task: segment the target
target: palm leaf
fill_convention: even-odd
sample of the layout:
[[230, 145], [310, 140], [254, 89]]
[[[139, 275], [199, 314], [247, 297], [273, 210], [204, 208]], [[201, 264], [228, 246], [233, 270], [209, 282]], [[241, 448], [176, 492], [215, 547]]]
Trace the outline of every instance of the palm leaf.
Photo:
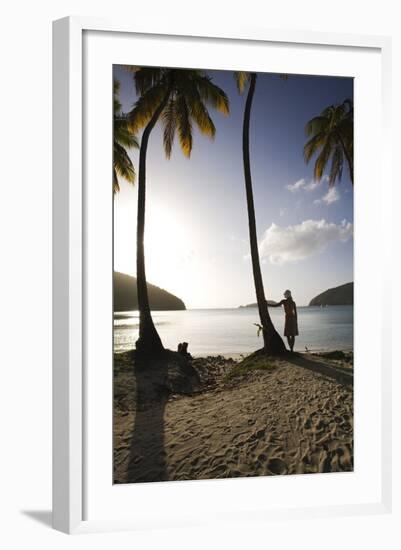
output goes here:
[[119, 144], [128, 148], [138, 148], [139, 146], [138, 141], [136, 137], [130, 129], [129, 130], [128, 123], [126, 117], [119, 118], [115, 118], [114, 123], [114, 138]]
[[133, 184], [135, 180], [135, 171], [131, 160], [125, 148], [131, 148], [138, 147], [138, 143], [136, 137], [128, 127], [127, 117], [121, 113], [121, 104], [118, 97], [120, 86], [120, 82], [114, 79], [113, 86], [113, 108], [114, 112], [113, 123], [113, 192], [115, 193], [120, 190], [118, 175]]
[[180, 94], [176, 100], [176, 112], [177, 122], [176, 120], [178, 136], [181, 148], [185, 156], [190, 157], [192, 149], [192, 128], [189, 115], [189, 111], [184, 97]]
[[248, 83], [250, 78], [250, 74], [249, 72], [241, 71], [235, 71], [234, 76], [237, 86], [239, 92], [242, 93], [245, 89]]
[[312, 157], [324, 144], [326, 137], [324, 133], [320, 132], [312, 137], [304, 146], [304, 158], [307, 164]]
[[316, 160], [314, 170], [314, 178], [316, 181], [320, 181], [322, 177], [327, 164], [331, 154], [331, 144], [329, 140], [327, 140], [324, 145], [319, 155]]
[[337, 145], [332, 155], [331, 166], [329, 176], [329, 185], [333, 185], [337, 179], [341, 181], [343, 169], [344, 160], [344, 156], [342, 148], [338, 145]]
[[343, 103], [336, 105], [330, 105], [323, 110], [320, 115], [309, 120], [305, 126], [305, 132], [310, 138], [304, 146], [303, 152], [305, 161], [308, 163], [314, 154], [318, 155], [315, 161], [314, 172], [314, 176], [316, 180], [320, 180], [331, 157], [331, 163], [329, 177], [329, 185], [333, 185], [336, 180], [341, 181], [343, 170], [344, 162], [347, 162], [349, 169], [351, 180], [353, 184], [353, 101], [347, 98]]
[[215, 138], [216, 129], [214, 124], [207, 109], [201, 101], [195, 101], [190, 103], [190, 113], [197, 126], [201, 133], [211, 138]]
[[313, 118], [309, 121], [307, 123], [305, 126], [305, 133], [307, 136], [311, 136], [316, 134], [319, 133], [325, 132], [327, 128], [328, 124], [328, 122], [326, 118], [322, 116], [318, 116]]
[[130, 183], [134, 183], [135, 179], [135, 170], [131, 160], [128, 154], [124, 148], [116, 142], [114, 142], [113, 147], [113, 166], [116, 173], [118, 175], [125, 179]]
[[128, 113], [127, 117], [128, 125], [131, 131], [135, 133], [145, 126], [149, 122], [155, 111], [160, 104], [166, 92], [165, 85], [159, 84], [149, 89], [136, 101], [133, 109]]
[[135, 87], [137, 95], [142, 95], [152, 88], [158, 85], [162, 80], [165, 73], [165, 70], [158, 68], [142, 68], [134, 67], [130, 71], [134, 73], [135, 79]]
[[120, 190], [120, 188], [118, 180], [116, 171], [114, 167], [113, 168], [113, 192], [114, 194], [119, 192]]
[[162, 113], [162, 117], [164, 125], [164, 130], [163, 137], [164, 147], [167, 158], [170, 158], [176, 130], [176, 108], [174, 99], [171, 97], [167, 106]]
[[219, 87], [212, 82], [210, 77], [206, 76], [202, 76], [196, 79], [196, 84], [198, 91], [201, 100], [205, 102], [226, 116], [229, 114], [229, 101], [228, 97], [224, 91]]

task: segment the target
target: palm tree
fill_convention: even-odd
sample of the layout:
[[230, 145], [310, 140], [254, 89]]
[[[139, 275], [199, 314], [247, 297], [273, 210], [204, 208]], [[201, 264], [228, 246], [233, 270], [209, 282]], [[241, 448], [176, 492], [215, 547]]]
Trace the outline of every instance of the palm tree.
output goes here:
[[149, 305], [145, 268], [144, 234], [145, 226], [146, 182], [146, 159], [148, 143], [151, 131], [160, 119], [163, 126], [163, 140], [166, 157], [170, 158], [176, 133], [184, 156], [190, 157], [193, 142], [192, 127], [195, 123], [201, 133], [211, 138], [215, 136], [216, 129], [206, 106], [211, 106], [225, 115], [229, 114], [229, 101], [224, 91], [214, 84], [204, 72], [199, 70], [166, 69], [156, 68], [129, 68], [134, 74], [135, 89], [139, 97], [128, 116], [130, 129], [135, 133], [143, 127], [139, 157], [137, 228], [137, 280], [138, 306], [140, 315], [139, 338], [136, 343], [136, 350], [143, 356], [157, 356], [165, 352], [162, 343], [153, 322]]
[[317, 181], [321, 180], [323, 174], [331, 158], [331, 163], [329, 175], [329, 184], [332, 185], [337, 181], [341, 180], [345, 160], [348, 166], [349, 175], [353, 185], [353, 104], [352, 100], [347, 99], [343, 103], [330, 106], [323, 110], [321, 114], [313, 118], [306, 124], [305, 132], [310, 138], [304, 147], [304, 157], [307, 164], [316, 153], [318, 155], [315, 161], [314, 172], [314, 177]]
[[114, 79], [113, 86], [113, 193], [117, 193], [120, 189], [118, 180], [118, 176], [133, 184], [135, 180], [135, 170], [131, 160], [126, 150], [132, 148], [138, 148], [138, 143], [135, 136], [128, 127], [127, 118], [121, 112], [121, 104], [118, 97], [120, 86], [120, 82]]
[[250, 118], [253, 99], [256, 85], [257, 77], [257, 73], [241, 72], [236, 72], [235, 77], [239, 91], [241, 94], [249, 83], [249, 86], [245, 106], [243, 122], [243, 138], [242, 142], [244, 174], [247, 204], [249, 233], [252, 265], [257, 302], [264, 343], [264, 352], [271, 354], [280, 354], [286, 351], [284, 343], [274, 326], [269, 313], [265, 296], [263, 281], [261, 271], [257, 237], [256, 222], [250, 162], [250, 145], [249, 140]]

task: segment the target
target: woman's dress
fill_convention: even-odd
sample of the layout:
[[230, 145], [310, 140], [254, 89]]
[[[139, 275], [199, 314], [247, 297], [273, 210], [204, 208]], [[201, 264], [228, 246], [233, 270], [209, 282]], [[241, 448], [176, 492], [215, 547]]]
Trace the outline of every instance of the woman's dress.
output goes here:
[[284, 336], [288, 337], [289, 336], [296, 336], [299, 334], [298, 331], [297, 316], [296, 309], [296, 305], [294, 301], [286, 299], [282, 301], [285, 311], [285, 321]]

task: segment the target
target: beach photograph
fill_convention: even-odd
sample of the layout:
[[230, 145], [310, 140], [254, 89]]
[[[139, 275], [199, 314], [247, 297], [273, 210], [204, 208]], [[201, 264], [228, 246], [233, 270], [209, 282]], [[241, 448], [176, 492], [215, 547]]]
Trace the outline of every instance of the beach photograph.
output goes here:
[[354, 256], [353, 81], [350, 77], [115, 65], [110, 100], [113, 106], [113, 164], [112, 169], [113, 237], [113, 483], [117, 484], [303, 474], [353, 472], [353, 350]]

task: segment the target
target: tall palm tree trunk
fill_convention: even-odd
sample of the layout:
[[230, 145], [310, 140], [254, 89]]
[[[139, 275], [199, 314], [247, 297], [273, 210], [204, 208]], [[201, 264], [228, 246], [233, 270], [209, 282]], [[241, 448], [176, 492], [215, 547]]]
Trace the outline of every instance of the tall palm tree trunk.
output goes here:
[[154, 113], [151, 119], [145, 128], [142, 135], [139, 158], [138, 191], [137, 228], [137, 255], [136, 259], [137, 275], [137, 288], [139, 315], [139, 337], [136, 343], [137, 352], [142, 356], [151, 357], [156, 357], [164, 354], [164, 348], [159, 335], [154, 325], [150, 309], [145, 267], [144, 237], [145, 229], [146, 184], [146, 157], [149, 138], [150, 134], [167, 103], [171, 91], [168, 92]]
[[255, 288], [260, 321], [263, 328], [264, 350], [270, 354], [277, 354], [284, 353], [286, 349], [282, 339], [275, 329], [269, 314], [265, 296], [258, 249], [255, 212], [250, 164], [250, 148], [249, 139], [250, 117], [252, 104], [256, 83], [256, 74], [251, 72], [250, 83], [245, 106], [243, 126], [243, 161], [247, 203], [251, 256]]

